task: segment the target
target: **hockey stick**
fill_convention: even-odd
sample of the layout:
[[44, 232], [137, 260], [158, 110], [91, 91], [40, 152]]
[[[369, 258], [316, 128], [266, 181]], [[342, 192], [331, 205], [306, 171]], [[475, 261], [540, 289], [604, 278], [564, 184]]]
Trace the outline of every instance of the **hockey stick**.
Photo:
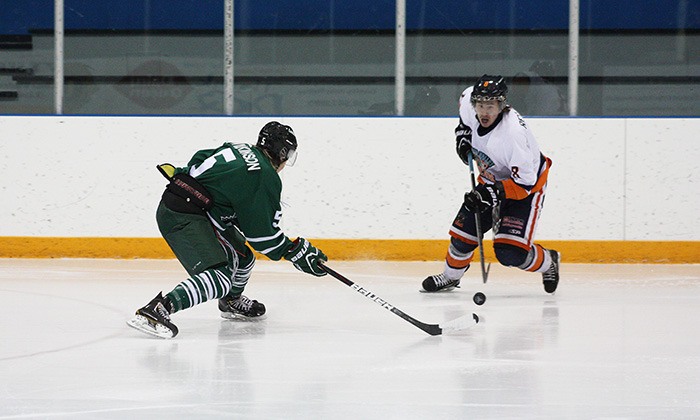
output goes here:
[[[483, 282], [484, 284], [487, 282], [488, 274], [490, 270], [490, 262], [486, 268], [485, 264], [485, 259], [483, 245], [483, 233], [481, 224], [480, 215], [478, 209], [475, 213], [475, 221], [477, 233], [478, 249], [479, 247], [481, 269]], [[471, 183], [472, 191], [474, 191], [476, 187], [475, 176], [473, 162], [473, 152], [469, 149], [468, 157]]]
[[358, 285], [332, 269], [320, 260], [319, 264], [322, 269], [333, 277], [342, 282], [356, 291], [408, 322], [419, 328], [432, 336], [440, 335], [444, 332], [460, 330], [467, 328], [479, 322], [479, 317], [474, 313], [461, 317], [442, 325], [436, 324], [426, 324], [408, 315], [367, 289]]

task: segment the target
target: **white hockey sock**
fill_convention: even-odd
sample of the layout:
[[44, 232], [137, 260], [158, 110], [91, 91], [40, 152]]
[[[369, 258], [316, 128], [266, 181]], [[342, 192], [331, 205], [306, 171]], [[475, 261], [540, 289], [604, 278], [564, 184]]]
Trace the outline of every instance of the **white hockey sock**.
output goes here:
[[450, 267], [446, 262], [445, 265], [443, 273], [448, 279], [453, 280], [458, 280], [462, 278], [468, 267], [462, 268], [461, 269]]

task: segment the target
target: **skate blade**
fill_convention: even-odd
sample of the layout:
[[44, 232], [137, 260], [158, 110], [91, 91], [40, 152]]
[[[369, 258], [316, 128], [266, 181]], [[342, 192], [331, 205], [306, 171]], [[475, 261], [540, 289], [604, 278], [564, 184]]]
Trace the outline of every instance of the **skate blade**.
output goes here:
[[255, 322], [266, 319], [266, 313], [260, 316], [254, 317], [249, 317], [239, 314], [235, 314], [228, 312], [220, 312], [221, 318], [232, 321], [241, 322]]
[[137, 314], [134, 318], [126, 321], [127, 325], [135, 329], [150, 335], [165, 339], [169, 339], [173, 338], [173, 332], [168, 328], [160, 324], [152, 325], [147, 318]]

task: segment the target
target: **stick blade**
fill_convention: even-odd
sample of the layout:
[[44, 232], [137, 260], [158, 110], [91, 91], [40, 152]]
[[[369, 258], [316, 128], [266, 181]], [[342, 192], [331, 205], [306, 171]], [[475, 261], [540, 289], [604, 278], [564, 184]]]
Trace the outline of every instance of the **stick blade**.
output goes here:
[[482, 319], [475, 313], [471, 313], [447, 322], [440, 325], [443, 333], [447, 333], [459, 331], [467, 329], [479, 323]]
[[430, 335], [433, 336], [441, 335], [443, 333], [443, 329], [438, 325], [429, 325], [425, 328], [420, 328], [422, 329]]

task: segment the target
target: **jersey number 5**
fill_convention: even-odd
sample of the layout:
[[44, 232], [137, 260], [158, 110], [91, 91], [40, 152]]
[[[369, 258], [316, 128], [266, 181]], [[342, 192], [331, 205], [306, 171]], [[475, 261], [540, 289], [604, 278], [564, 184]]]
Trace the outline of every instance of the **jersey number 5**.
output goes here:
[[196, 165], [191, 167], [189, 175], [196, 178], [197, 177], [215, 165], [220, 155], [224, 160], [226, 162], [237, 160], [232, 150], [227, 147], [214, 154], [208, 158], [203, 161], [200, 165]]

